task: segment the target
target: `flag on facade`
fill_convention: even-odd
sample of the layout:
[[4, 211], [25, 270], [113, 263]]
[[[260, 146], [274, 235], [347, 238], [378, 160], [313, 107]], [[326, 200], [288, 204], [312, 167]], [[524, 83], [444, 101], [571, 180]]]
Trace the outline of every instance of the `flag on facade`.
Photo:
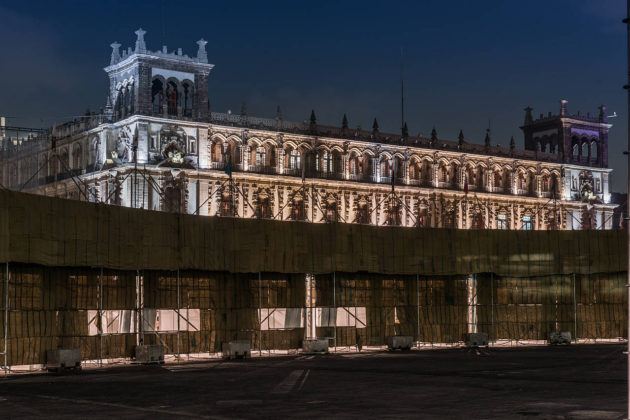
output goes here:
[[467, 196], [468, 192], [468, 180], [466, 175], [465, 174], [464, 181], [464, 192]]
[[555, 199], [556, 193], [556, 179], [554, 176], [551, 181], [551, 191], [552, 197], [554, 197]]
[[232, 174], [232, 160], [231, 155], [226, 165], [225, 172], [230, 178]]
[[302, 162], [302, 180], [303, 184], [305, 181], [305, 177], [306, 173], [305, 175], [306, 167], [305, 162]]

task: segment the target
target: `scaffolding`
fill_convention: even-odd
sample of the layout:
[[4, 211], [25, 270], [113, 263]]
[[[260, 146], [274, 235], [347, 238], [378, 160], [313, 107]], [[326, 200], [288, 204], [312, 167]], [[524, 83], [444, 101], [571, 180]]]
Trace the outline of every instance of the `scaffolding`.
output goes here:
[[170, 214], [0, 191], [0, 262], [3, 266], [0, 284], [3, 304], [1, 321], [3, 368], [6, 373], [16, 366], [44, 364], [46, 350], [71, 347], [80, 348], [83, 359], [100, 365], [131, 358], [136, 344], [160, 344], [175, 360], [217, 354], [225, 341], [247, 340], [257, 355], [297, 351], [306, 337], [326, 338], [335, 350], [366, 346], [384, 346], [391, 335], [411, 335], [419, 346], [459, 345], [467, 332], [487, 332], [494, 343], [519, 343], [545, 340], [552, 331], [570, 331], [576, 340], [618, 340], [626, 338], [625, 259], [624, 233], [619, 231], [575, 232], [546, 231], [530, 232], [468, 231], [351, 225], [339, 223], [319, 224]]

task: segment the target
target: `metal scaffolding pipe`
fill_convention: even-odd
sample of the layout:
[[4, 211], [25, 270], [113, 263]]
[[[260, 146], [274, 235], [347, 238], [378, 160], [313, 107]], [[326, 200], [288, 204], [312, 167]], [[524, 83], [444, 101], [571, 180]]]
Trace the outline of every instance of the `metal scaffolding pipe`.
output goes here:
[[4, 369], [5, 377], [8, 373], [8, 357], [7, 359], [8, 351], [8, 321], [9, 299], [9, 262], [7, 262], [6, 265], [5, 281], [4, 306], [4, 342]]
[[417, 327], [417, 337], [416, 342], [417, 347], [419, 347], [420, 339], [420, 305], [419, 298], [420, 300], [419, 291], [419, 274], [416, 274], [416, 297]]
[[177, 269], [177, 282], [176, 286], [177, 300], [177, 312], [176, 310], [177, 316], [177, 332], [176, 336], [177, 342], [176, 348], [177, 346], [177, 359], [179, 362], [180, 356], [180, 305], [180, 271], [181, 270]]
[[99, 292], [98, 315], [99, 319], [98, 321], [99, 329], [98, 327], [99, 335], [99, 358], [101, 368], [103, 363], [103, 319], [102, 315], [103, 303], [103, 267], [100, 271], [99, 282]]
[[262, 286], [261, 288], [262, 278], [261, 273], [259, 270], [258, 277], [258, 301], [259, 310], [258, 308], [259, 324], [259, 356], [263, 355], [262, 354]]
[[[628, 371], [628, 383], [627, 418], [630, 418], [630, 246], [628, 248], [628, 263], [627, 272], [628, 280], [626, 285], [627, 289], [628, 316], [627, 321], [628, 334], [627, 338], [628, 344], [626, 355], [628, 359], [627, 367]], [[626, 24], [627, 34], [627, 85], [624, 86], [627, 92], [627, 98], [628, 104], [627, 111], [630, 115], [630, 0], [627, 0], [627, 13], [624, 22]], [[627, 159], [627, 174], [628, 178], [627, 193], [627, 200], [626, 211], [628, 216], [630, 216], [630, 120], [627, 124], [627, 148], [626, 153]], [[627, 224], [626, 226], [628, 238], [628, 244], [630, 245], [630, 220], [626, 218]]]
[[336, 272], [333, 272], [333, 298], [334, 320], [334, 347], [336, 353], [337, 347], [337, 317], [336, 296]]

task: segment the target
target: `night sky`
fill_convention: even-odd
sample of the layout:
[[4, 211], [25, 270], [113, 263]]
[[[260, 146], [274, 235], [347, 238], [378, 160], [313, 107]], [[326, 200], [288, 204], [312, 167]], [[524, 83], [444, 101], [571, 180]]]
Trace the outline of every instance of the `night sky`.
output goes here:
[[2, 43], [0, 115], [8, 116], [10, 125], [45, 127], [105, 106], [108, 79], [102, 69], [108, 64], [113, 40], [130, 47], [135, 44], [134, 30], [143, 27], [148, 49], [157, 50], [165, 43], [170, 51], [180, 47], [189, 55], [196, 54], [198, 38], [206, 38], [209, 61], [216, 65], [210, 76], [210, 99], [213, 112], [239, 111], [244, 100], [251, 116], [273, 117], [279, 104], [286, 120], [307, 120], [313, 108], [321, 124], [340, 125], [345, 112], [351, 127], [371, 128], [375, 116], [382, 131], [400, 132], [400, 52], [403, 47], [406, 111], [410, 134], [429, 134], [434, 124], [440, 138], [455, 140], [461, 128], [468, 141], [481, 143], [490, 122], [493, 143], [507, 145], [512, 134], [522, 148], [523, 107], [531, 105], [535, 114], [559, 111], [559, 99], [567, 98], [569, 112], [597, 113], [597, 105], [606, 104], [610, 115], [616, 112], [609, 140], [609, 164], [613, 168], [612, 191], [625, 191], [626, 96], [621, 88], [626, 82], [626, 27], [620, 22], [626, 13], [624, 0], [469, 1], [359, 2], [161, 1], [26, 1], [0, 0], [0, 39]]

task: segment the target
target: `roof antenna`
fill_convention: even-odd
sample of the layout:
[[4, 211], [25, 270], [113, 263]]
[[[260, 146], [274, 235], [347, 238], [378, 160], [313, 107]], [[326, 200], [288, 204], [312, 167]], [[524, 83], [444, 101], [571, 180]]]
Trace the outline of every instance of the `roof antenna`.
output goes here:
[[161, 12], [162, 40], [162, 45], [165, 45], [166, 43], [165, 37], [166, 39], [165, 30], [164, 10], [164, 0], [162, 0], [161, 3]]
[[404, 116], [404, 89], [403, 66], [403, 49], [404, 48], [400, 47], [400, 75], [401, 97], [401, 122], [400, 126], [401, 132], [404, 132], [404, 127], [405, 123]]

